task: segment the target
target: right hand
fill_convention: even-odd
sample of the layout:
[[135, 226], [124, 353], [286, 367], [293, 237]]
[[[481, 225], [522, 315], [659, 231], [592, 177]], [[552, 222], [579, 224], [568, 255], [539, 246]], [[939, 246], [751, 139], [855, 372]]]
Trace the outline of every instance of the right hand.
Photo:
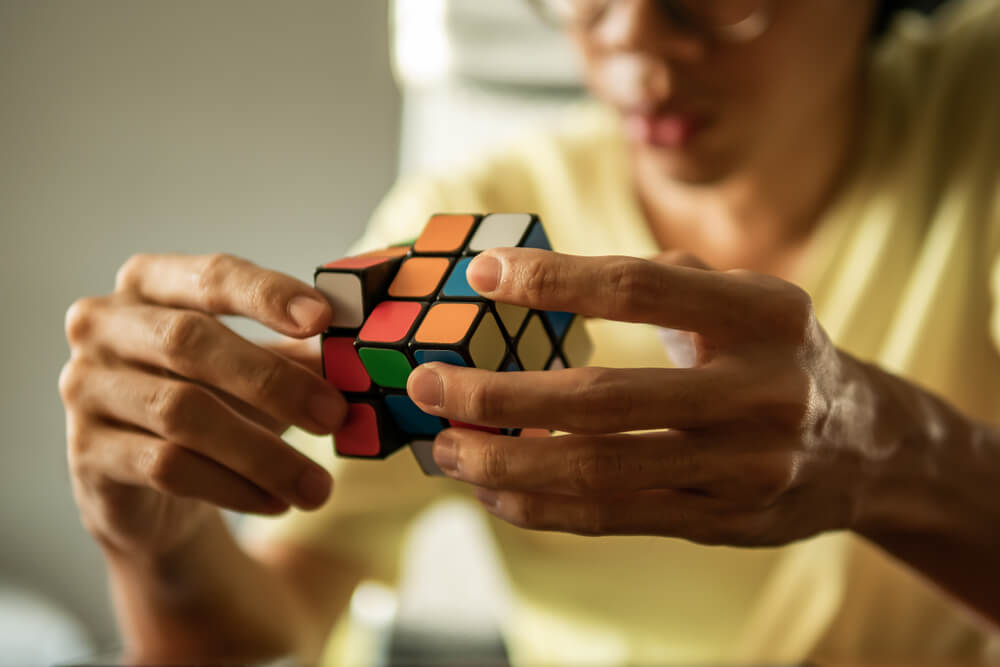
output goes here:
[[[292, 448], [278, 436], [291, 423], [320, 435], [337, 430], [347, 412], [344, 398], [318, 374], [318, 345], [309, 339], [327, 328], [333, 314], [322, 294], [303, 282], [227, 255], [206, 255], [135, 255], [119, 269], [113, 294], [77, 300], [66, 314], [66, 333], [72, 355], [60, 374], [59, 389], [66, 409], [68, 460], [75, 495], [85, 525], [101, 543], [131, 553], [162, 554], [183, 544], [221, 507], [242, 512], [277, 515], [293, 505], [308, 510], [320, 506], [329, 495], [333, 482], [326, 470]], [[246, 316], [296, 340], [299, 346], [254, 344], [234, 333], [214, 316], [224, 314]]]

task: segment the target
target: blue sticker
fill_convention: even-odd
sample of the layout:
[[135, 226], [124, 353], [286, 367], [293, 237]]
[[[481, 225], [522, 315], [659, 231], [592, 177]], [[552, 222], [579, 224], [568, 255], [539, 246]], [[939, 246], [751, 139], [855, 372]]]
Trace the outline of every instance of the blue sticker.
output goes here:
[[466, 273], [467, 267], [473, 258], [465, 258], [458, 261], [455, 266], [445, 284], [442, 291], [443, 295], [449, 297], [479, 297], [478, 293], [472, 289], [467, 280]]
[[386, 404], [393, 419], [402, 430], [411, 435], [435, 435], [444, 429], [443, 423], [440, 418], [427, 414], [418, 408], [408, 396], [397, 394], [389, 394], [385, 396]]
[[539, 222], [535, 222], [532, 226], [531, 230], [521, 245], [521, 247], [535, 248], [545, 250], [553, 250], [543, 227]]
[[557, 340], [561, 341], [570, 325], [574, 317], [573, 313], [561, 311], [544, 311], [543, 314], [555, 334]]
[[415, 361], [419, 364], [436, 361], [462, 366], [467, 366], [466, 361], [456, 352], [451, 350], [423, 349], [419, 349], [414, 352]]

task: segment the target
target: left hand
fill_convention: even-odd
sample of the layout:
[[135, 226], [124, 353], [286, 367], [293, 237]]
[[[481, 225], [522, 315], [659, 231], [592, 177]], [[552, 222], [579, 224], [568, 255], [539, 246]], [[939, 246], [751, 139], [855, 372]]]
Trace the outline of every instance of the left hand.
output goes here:
[[673, 263], [621, 257], [578, 257], [536, 250], [506, 248], [485, 252], [470, 265], [469, 282], [484, 296], [499, 301], [614, 320], [644, 323], [690, 332], [695, 351], [693, 368], [579, 368], [540, 372], [498, 373], [437, 363], [421, 365], [409, 376], [408, 393], [424, 411], [463, 422], [498, 427], [546, 428], [570, 433], [552, 438], [514, 438], [454, 427], [441, 433], [435, 441], [434, 459], [449, 476], [476, 486], [479, 499], [492, 514], [521, 527], [591, 535], [634, 534], [675, 536], [706, 544], [745, 546], [778, 545], [830, 530], [853, 528], [868, 488], [867, 470], [882, 456], [870, 390], [862, 364], [836, 349], [817, 322], [809, 296], [797, 286], [773, 277], [742, 271], [720, 272]]

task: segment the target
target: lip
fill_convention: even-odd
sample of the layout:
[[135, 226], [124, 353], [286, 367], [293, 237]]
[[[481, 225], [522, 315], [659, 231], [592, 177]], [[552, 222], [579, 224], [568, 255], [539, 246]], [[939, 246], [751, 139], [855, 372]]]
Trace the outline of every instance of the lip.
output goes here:
[[626, 134], [633, 142], [645, 144], [661, 148], [678, 150], [688, 147], [710, 125], [710, 117], [704, 113], [668, 109], [654, 110], [638, 110], [632, 109], [624, 112], [624, 125]]

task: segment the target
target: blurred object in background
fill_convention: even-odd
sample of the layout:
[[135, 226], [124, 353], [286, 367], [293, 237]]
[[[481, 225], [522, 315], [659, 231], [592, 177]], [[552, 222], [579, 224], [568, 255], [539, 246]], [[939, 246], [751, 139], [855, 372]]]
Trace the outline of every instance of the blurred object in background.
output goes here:
[[94, 652], [94, 646], [86, 631], [76, 619], [63, 608], [35, 593], [0, 583], [0, 667], [27, 667], [48, 665], [71, 658], [80, 658]]
[[[0, 6], [0, 281], [4, 286], [4, 326], [0, 331], [3, 374], [0, 408], [0, 577], [56, 603], [78, 618], [101, 649], [118, 645], [100, 551], [82, 528], [68, 482], [64, 417], [56, 382], [68, 354], [63, 328], [65, 311], [75, 299], [112, 290], [116, 270], [133, 252], [231, 252], [312, 282], [312, 267], [347, 250], [395, 176], [400, 99], [390, 69], [387, 3], [383, 1], [171, 0], [165, 3], [124, 0], [2, 0]], [[256, 337], [262, 330], [241, 319], [238, 332]], [[4, 640], [0, 638], [0, 655], [10, 655]], [[81, 660], [75, 653], [57, 659]]]
[[495, 3], [478, 0], [393, 0], [393, 67], [403, 94], [400, 170], [402, 174], [429, 169], [438, 171], [474, 161], [490, 149], [533, 127], [545, 127], [557, 122], [567, 108], [580, 100], [583, 94], [578, 66], [568, 40], [539, 17], [527, 0], [501, 0]]

